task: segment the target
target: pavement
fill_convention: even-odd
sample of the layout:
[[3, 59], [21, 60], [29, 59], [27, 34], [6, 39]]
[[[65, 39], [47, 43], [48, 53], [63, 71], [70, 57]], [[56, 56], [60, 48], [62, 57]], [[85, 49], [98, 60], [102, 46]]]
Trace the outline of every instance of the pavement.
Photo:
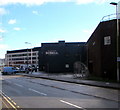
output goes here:
[[64, 74], [62, 73], [56, 74], [41, 72], [34, 72], [32, 73], [27, 74], [23, 73], [20, 73], [18, 74], [30, 77], [40, 78], [53, 80], [65, 82], [73, 83], [86, 85], [93, 86], [101, 87], [115, 89], [120, 89], [120, 83], [105, 82], [100, 81], [86, 80], [88, 79], [75, 78], [73, 75], [73, 74], [68, 73]]

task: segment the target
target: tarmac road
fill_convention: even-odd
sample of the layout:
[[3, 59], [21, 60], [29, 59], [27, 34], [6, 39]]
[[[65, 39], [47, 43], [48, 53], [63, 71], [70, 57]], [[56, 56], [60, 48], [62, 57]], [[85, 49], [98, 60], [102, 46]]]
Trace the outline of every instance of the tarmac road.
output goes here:
[[87, 85], [74, 84], [63, 82], [56, 81], [43, 79], [37, 78], [31, 78], [19, 76], [18, 75], [10, 76], [5, 75], [5, 76], [1, 77], [3, 78], [2, 85], [2, 92], [11, 99], [16, 106], [23, 109], [28, 108], [28, 109], [43, 108], [76, 108], [81, 110], [95, 109], [97, 110], [99, 107], [99, 110], [103, 108], [106, 110], [111, 108], [111, 110], [116, 110], [119, 108], [119, 104], [118, 91], [113, 89], [108, 89], [97, 87], [85, 86]]

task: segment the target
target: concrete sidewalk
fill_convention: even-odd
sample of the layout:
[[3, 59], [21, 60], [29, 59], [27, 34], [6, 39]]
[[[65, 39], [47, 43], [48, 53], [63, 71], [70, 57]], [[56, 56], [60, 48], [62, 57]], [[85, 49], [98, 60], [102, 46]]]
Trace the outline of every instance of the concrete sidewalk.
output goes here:
[[53, 80], [66, 82], [80, 84], [94, 86], [107, 88], [116, 89], [120, 89], [120, 83], [114, 83], [108, 82], [96, 81], [79, 79], [77, 79], [79, 78], [75, 79], [72, 74], [50, 74], [42, 72], [34, 72], [31, 74], [32, 73], [27, 74], [19, 73], [19, 74], [31, 77], [40, 78], [48, 79]]

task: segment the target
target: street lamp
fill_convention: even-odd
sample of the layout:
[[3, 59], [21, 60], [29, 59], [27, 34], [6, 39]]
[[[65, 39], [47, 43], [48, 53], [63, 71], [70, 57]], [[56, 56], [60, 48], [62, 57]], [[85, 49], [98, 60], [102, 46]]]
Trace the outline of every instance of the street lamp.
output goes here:
[[119, 83], [120, 78], [119, 80], [119, 58], [120, 60], [119, 53], [119, 22], [117, 9], [118, 7], [118, 3], [112, 2], [109, 4], [117, 6], [116, 7], [116, 12], [117, 26], [117, 45], [116, 43], [117, 47], [116, 45], [117, 49], [117, 80]]
[[[32, 48], [31, 49], [31, 67], [32, 65]], [[25, 42], [25, 44], [30, 44], [32, 46], [32, 44], [28, 42]]]

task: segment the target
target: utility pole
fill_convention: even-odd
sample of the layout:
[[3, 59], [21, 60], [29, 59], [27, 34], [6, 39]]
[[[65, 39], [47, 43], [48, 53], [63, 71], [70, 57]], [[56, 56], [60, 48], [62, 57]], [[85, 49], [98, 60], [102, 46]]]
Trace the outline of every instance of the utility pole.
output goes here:
[[116, 31], [117, 35], [116, 41], [117, 55], [117, 59], [116, 57], [117, 63], [117, 82], [119, 82], [120, 80], [119, 76], [120, 78], [119, 74], [120, 75], [119, 73], [120, 71], [119, 68], [120, 57], [119, 53], [120, 55], [119, 50], [119, 39], [120, 41], [119, 34], [119, 23], [118, 12], [117, 8], [118, 10], [118, 3], [112, 2], [109, 4], [117, 6], [116, 7], [116, 16], [117, 24], [116, 22], [117, 33]]
[[[32, 48], [31, 49], [31, 67], [32, 65]], [[30, 44], [32, 46], [32, 44], [28, 42], [25, 42], [25, 44]]]

